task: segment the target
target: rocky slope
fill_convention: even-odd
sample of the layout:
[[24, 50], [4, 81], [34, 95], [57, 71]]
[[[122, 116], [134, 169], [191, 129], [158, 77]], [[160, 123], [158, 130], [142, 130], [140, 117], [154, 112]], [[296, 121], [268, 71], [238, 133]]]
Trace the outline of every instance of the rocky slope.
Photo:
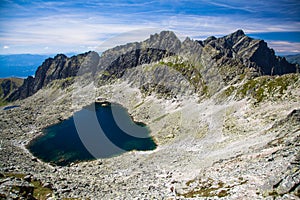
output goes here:
[[[296, 72], [296, 65], [291, 65], [281, 58], [275, 56], [273, 51], [267, 47], [263, 41], [249, 38], [241, 31], [219, 38], [211, 37], [204, 41], [194, 41], [188, 38], [181, 43], [173, 32], [165, 31], [154, 35], [144, 42], [127, 44], [106, 51], [100, 57], [94, 52], [71, 58], [60, 55], [42, 65], [34, 78], [28, 78], [15, 94], [15, 99], [20, 99], [20, 93], [30, 97], [12, 102], [21, 106], [13, 109], [0, 111], [1, 142], [0, 151], [0, 195], [13, 198], [9, 195], [18, 195], [18, 191], [11, 192], [10, 181], [16, 180], [15, 176], [30, 177], [49, 189], [45, 198], [52, 199], [72, 198], [91, 199], [299, 199], [299, 129], [300, 76]], [[35, 158], [26, 150], [25, 145], [33, 138], [39, 135], [44, 128], [70, 117], [73, 112], [97, 99], [102, 99], [120, 104], [127, 108], [134, 119], [146, 123], [159, 148], [150, 152], [131, 151], [113, 158], [77, 163], [66, 167], [52, 166]], [[25, 93], [34, 87], [34, 93]], [[63, 72], [65, 67], [69, 67], [67, 71]]]
[[0, 104], [4, 104], [6, 101], [7, 97], [11, 95], [14, 92], [22, 85], [24, 80], [20, 78], [2, 78], [4, 79], [0, 79]]
[[58, 79], [62, 79], [76, 76], [80, 67], [83, 66], [90, 72], [92, 72], [94, 67], [98, 64], [99, 60], [99, 55], [94, 52], [87, 52], [89, 53], [80, 54], [76, 56], [69, 58], [62, 54], [57, 54], [54, 58], [50, 58], [46, 59], [43, 63], [37, 70], [34, 77], [30, 76], [24, 80], [23, 85], [16, 91], [8, 97], [8, 101], [13, 101], [19, 99], [23, 99], [35, 93], [42, 88], [54, 80]]
[[280, 75], [288, 73], [292, 73], [296, 72], [295, 65], [290, 64], [283, 58], [276, 56], [274, 50], [267, 47], [267, 43], [262, 40], [256, 40], [249, 37], [244, 34], [242, 30], [238, 30], [238, 31], [234, 33], [224, 37], [216, 39], [217, 38], [209, 38], [208, 40], [204, 41], [204, 45], [211, 45], [215, 49], [219, 51], [215, 58], [221, 58], [224, 56], [228, 58], [234, 58], [239, 60], [245, 65], [249, 67], [253, 67], [257, 69], [260, 75]]
[[295, 54], [297, 55], [291, 55], [285, 56], [286, 60], [291, 63], [300, 65], [300, 54]]

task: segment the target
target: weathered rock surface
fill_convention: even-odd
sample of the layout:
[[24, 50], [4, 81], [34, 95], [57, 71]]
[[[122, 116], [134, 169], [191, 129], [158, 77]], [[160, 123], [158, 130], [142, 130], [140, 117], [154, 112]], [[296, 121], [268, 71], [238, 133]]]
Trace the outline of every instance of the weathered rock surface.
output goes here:
[[0, 79], [0, 102], [3, 101], [5, 101], [8, 96], [19, 88], [23, 83], [23, 79], [19, 78], [2, 78], [4, 79]]
[[0, 178], [1, 183], [0, 188], [0, 197], [4, 199], [18, 199], [20, 198], [32, 200], [36, 199], [33, 196], [34, 186], [28, 182], [18, 178], [12, 177], [11, 178], [1, 179]]
[[166, 57], [168, 57], [174, 54], [165, 50], [151, 48], [147, 49], [136, 49], [130, 52], [124, 54], [120, 56], [109, 65], [105, 70], [106, 74], [105, 72], [101, 77], [105, 80], [113, 78], [118, 78], [122, 77], [127, 69], [130, 69], [138, 66], [139, 65], [147, 64], [158, 61]]
[[16, 91], [8, 97], [8, 101], [13, 101], [19, 99], [23, 99], [35, 93], [43, 87], [47, 85], [54, 80], [67, 78], [68, 77], [72, 77], [76, 76], [78, 72], [80, 67], [81, 67], [88, 72], [94, 72], [99, 61], [99, 55], [95, 52], [87, 52], [89, 53], [80, 54], [76, 56], [69, 58], [62, 54], [57, 54], [54, 58], [50, 58], [46, 59], [43, 63], [37, 70], [34, 77], [29, 76], [26, 80], [25, 78], [23, 85]]

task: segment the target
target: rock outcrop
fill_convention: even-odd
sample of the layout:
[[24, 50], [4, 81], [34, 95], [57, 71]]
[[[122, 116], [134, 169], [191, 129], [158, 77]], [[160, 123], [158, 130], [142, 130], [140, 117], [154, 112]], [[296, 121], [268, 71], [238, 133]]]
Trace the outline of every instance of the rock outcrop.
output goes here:
[[46, 59], [43, 63], [37, 70], [34, 77], [30, 76], [24, 80], [23, 85], [16, 91], [8, 97], [8, 101], [13, 101], [19, 99], [23, 99], [32, 95], [40, 89], [48, 84], [54, 80], [58, 79], [62, 79], [70, 77], [76, 76], [80, 68], [80, 67], [85, 68], [89, 72], [94, 72], [99, 61], [99, 55], [95, 52], [88, 52], [86, 53], [77, 55], [70, 58], [62, 54], [57, 54], [54, 58], [50, 58]]
[[[134, 53], [138, 51], [148, 51], [151, 49], [156, 49], [157, 52], [161, 53], [161, 51], [167, 52], [171, 52], [173, 54], [178, 53], [179, 50], [181, 46], [181, 42], [173, 32], [169, 31], [163, 31], [159, 34], [155, 34], [150, 36], [150, 38], [142, 42], [139, 42], [129, 43], [125, 45], [121, 45], [108, 50], [102, 53], [101, 58], [99, 65], [99, 69], [104, 69], [111, 65], [111, 64], [121, 56], [127, 54], [131, 52]], [[135, 55], [139, 56], [139, 53]]]
[[22, 85], [24, 80], [20, 78], [2, 78], [4, 79], [0, 79], [0, 103], [7, 100], [6, 99], [6, 98], [15, 91]]
[[240, 62], [247, 67], [252, 67], [256, 69], [262, 75], [281, 75], [289, 73], [293, 73], [297, 71], [296, 66], [287, 62], [283, 57], [276, 56], [274, 50], [269, 48], [266, 42], [262, 40], [254, 39], [246, 36], [242, 30], [239, 30], [231, 34], [220, 38], [210, 37], [203, 41], [197, 41], [205, 47], [210, 46], [218, 52], [215, 56], [217, 60], [221, 59], [225, 60], [229, 59], [231, 60], [236, 60]]

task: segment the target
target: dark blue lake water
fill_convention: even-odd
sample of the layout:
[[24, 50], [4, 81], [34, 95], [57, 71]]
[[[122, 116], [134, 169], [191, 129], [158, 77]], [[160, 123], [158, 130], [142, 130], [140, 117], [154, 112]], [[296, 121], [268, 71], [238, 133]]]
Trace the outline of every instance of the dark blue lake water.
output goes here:
[[44, 134], [38, 137], [29, 143], [27, 147], [32, 154], [45, 162], [49, 162], [57, 165], [64, 166], [74, 162], [92, 160], [96, 158], [106, 158], [119, 155], [127, 151], [137, 150], [140, 151], [154, 150], [157, 146], [153, 140], [149, 135], [150, 131], [145, 125], [141, 123], [133, 122], [126, 109], [117, 104], [103, 104], [97, 103], [86, 107], [80, 111], [75, 113], [72, 117], [57, 124], [50, 126], [42, 131]]
[[19, 105], [14, 105], [12, 106], [7, 106], [2, 109], [4, 110], [8, 110], [20, 107]]

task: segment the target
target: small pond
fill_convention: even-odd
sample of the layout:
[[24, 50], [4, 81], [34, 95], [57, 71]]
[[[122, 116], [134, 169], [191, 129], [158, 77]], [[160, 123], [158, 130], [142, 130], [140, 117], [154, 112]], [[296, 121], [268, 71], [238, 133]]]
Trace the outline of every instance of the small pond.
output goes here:
[[20, 107], [19, 105], [14, 105], [12, 106], [7, 106], [2, 109], [4, 110], [8, 110]]
[[95, 103], [85, 107], [81, 110], [75, 113], [72, 117], [57, 124], [48, 127], [43, 130], [43, 134], [30, 142], [27, 147], [32, 154], [43, 161], [58, 165], [63, 166], [82, 161], [93, 160], [97, 158], [107, 158], [119, 155], [127, 151], [137, 150], [140, 151], [154, 150], [157, 146], [153, 140], [149, 135], [150, 132], [146, 125], [142, 123], [134, 122], [125, 108], [118, 104], [113, 104], [106, 102], [104, 103]]

